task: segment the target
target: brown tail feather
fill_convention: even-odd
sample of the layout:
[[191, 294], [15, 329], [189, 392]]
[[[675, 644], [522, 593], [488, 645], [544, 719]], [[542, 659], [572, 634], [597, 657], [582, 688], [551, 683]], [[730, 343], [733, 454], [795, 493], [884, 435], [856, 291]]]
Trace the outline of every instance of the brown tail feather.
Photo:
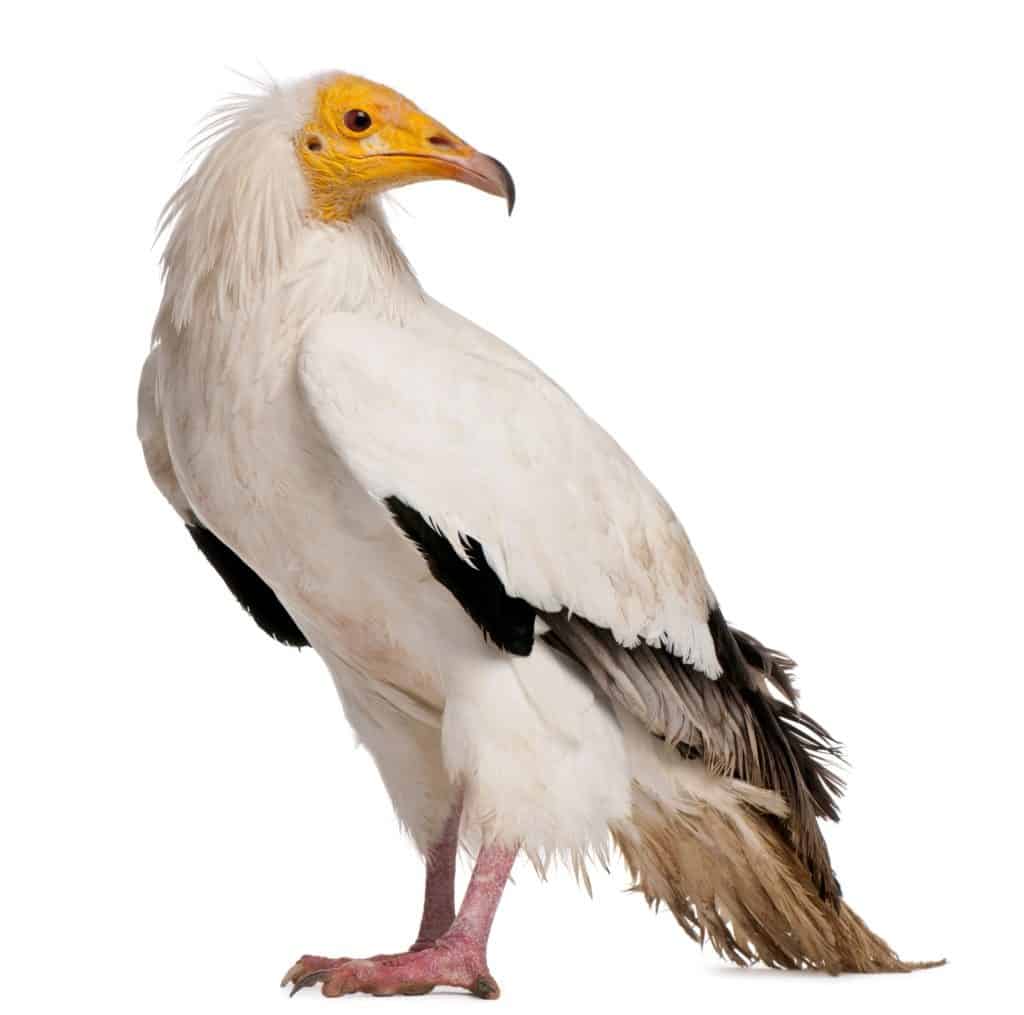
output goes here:
[[638, 791], [635, 796], [632, 820], [613, 832], [638, 889], [652, 906], [665, 902], [688, 935], [701, 944], [707, 937], [718, 954], [742, 966], [758, 962], [777, 968], [823, 970], [835, 975], [841, 972], [905, 972], [943, 964], [939, 962], [906, 963], [842, 901], [835, 905], [823, 901], [777, 820], [742, 802], [724, 812], [695, 799], [692, 808], [670, 812]]

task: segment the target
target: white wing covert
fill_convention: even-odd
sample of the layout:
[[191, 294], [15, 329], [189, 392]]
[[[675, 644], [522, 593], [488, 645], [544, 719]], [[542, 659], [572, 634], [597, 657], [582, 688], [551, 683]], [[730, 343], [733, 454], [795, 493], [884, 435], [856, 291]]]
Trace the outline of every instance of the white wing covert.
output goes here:
[[353, 314], [334, 313], [315, 326], [304, 341], [299, 364], [300, 382], [315, 417], [335, 451], [366, 489], [383, 502], [393, 497], [425, 519], [464, 561], [471, 561], [474, 540], [508, 596], [524, 600], [540, 612], [568, 611], [612, 632], [618, 643], [631, 647], [641, 643], [662, 647], [713, 677], [721, 673], [706, 620], [713, 598], [689, 541], [671, 509], [622, 449], [541, 371], [495, 337], [439, 306], [429, 328], [401, 327]]

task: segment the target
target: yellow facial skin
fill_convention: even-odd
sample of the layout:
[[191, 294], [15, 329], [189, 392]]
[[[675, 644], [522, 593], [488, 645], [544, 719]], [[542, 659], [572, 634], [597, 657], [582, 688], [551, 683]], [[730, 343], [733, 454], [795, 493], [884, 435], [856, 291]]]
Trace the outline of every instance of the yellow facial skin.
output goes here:
[[372, 194], [429, 179], [453, 179], [506, 198], [511, 213], [515, 189], [507, 170], [496, 160], [481, 154], [392, 89], [352, 75], [339, 75], [320, 87], [313, 116], [296, 137], [296, 152], [311, 187], [314, 215], [326, 222], [348, 221]]

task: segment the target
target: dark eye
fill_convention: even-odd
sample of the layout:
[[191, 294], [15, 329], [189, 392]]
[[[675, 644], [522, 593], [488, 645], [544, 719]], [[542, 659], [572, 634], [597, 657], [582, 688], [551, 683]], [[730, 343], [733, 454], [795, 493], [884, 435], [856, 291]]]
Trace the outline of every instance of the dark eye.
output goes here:
[[366, 111], [359, 109], [351, 109], [346, 112], [344, 118], [344, 123], [347, 128], [354, 132], [364, 132], [372, 125], [372, 119]]

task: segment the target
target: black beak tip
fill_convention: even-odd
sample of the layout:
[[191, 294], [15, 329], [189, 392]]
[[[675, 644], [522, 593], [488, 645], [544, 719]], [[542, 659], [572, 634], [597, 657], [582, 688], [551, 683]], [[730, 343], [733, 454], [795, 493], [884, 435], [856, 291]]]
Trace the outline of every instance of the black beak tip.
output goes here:
[[498, 159], [493, 159], [496, 166], [502, 179], [507, 203], [508, 214], [511, 215], [515, 204], [516, 196], [516, 192], [514, 180], [506, 167]]

